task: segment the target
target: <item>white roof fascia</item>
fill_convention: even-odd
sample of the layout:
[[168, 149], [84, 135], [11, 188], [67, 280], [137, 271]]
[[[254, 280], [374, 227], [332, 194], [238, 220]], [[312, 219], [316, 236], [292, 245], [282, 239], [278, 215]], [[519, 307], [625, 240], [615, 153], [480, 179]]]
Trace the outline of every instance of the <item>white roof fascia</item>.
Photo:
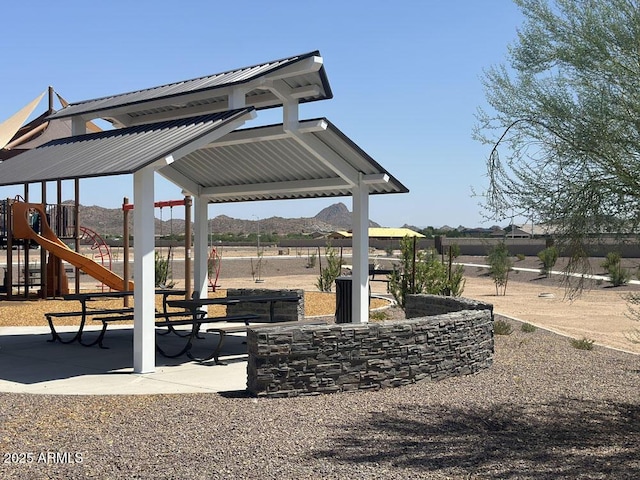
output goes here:
[[381, 173], [377, 174], [373, 174], [363, 175], [362, 180], [363, 184], [381, 184], [388, 183], [390, 179], [389, 175], [385, 173]]
[[251, 196], [267, 194], [292, 193], [306, 193], [328, 191], [332, 191], [338, 188], [348, 189], [351, 186], [341, 178], [331, 178], [327, 179], [299, 180], [246, 185], [241, 185], [203, 188], [199, 193], [203, 196], [211, 199], [222, 198], [232, 196]]
[[262, 77], [265, 81], [283, 79], [294, 76], [314, 73], [320, 70], [323, 65], [323, 58], [320, 56], [313, 56], [300, 61], [298, 61], [288, 66], [267, 74]]

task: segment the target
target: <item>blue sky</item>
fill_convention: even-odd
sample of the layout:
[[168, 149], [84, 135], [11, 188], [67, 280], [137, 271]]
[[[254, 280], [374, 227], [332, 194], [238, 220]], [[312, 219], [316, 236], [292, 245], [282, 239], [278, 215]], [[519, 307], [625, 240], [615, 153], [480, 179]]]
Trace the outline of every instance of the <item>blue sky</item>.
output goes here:
[[[523, 17], [511, 0], [427, 0], [384, 2], [353, 0], [313, 2], [297, 1], [185, 1], [181, 2], [125, 1], [96, 2], [76, 1], [55, 2], [38, 1], [9, 3], [3, 7], [3, 64], [0, 77], [0, 123], [51, 86], [71, 102], [161, 85], [316, 50], [320, 50], [335, 98], [302, 106], [300, 118], [326, 117], [411, 190], [408, 194], [371, 196], [370, 218], [385, 226], [415, 225], [420, 226], [476, 226], [485, 224], [471, 187], [481, 191], [486, 179], [485, 162], [489, 149], [471, 138], [477, 107], [485, 104], [480, 78], [484, 68], [504, 62], [508, 44], [514, 41]], [[351, 197], [328, 199], [245, 203], [210, 207], [210, 217], [223, 214], [238, 218], [311, 216], [332, 203], [342, 201], [351, 209]], [[119, 207], [124, 196], [133, 197], [131, 176], [81, 181], [81, 204]], [[156, 184], [156, 199], [163, 200], [182, 198], [179, 189], [160, 179]], [[258, 113], [258, 122], [280, 121], [281, 115]], [[7, 197], [22, 192], [22, 188], [0, 187], [0, 196]], [[72, 197], [72, 185], [63, 188], [64, 199]], [[33, 186], [31, 199], [36, 199], [40, 187]]]

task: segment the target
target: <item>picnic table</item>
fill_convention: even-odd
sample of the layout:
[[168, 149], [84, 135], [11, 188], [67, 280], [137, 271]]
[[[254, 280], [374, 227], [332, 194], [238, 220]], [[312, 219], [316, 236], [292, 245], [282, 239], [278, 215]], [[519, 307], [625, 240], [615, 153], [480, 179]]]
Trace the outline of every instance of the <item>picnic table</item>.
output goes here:
[[[67, 294], [63, 296], [64, 300], [69, 302], [78, 301], [82, 308], [78, 311], [56, 312], [45, 313], [52, 337], [48, 342], [59, 342], [65, 344], [77, 342], [84, 346], [92, 346], [96, 344], [102, 345], [102, 340], [107, 327], [103, 323], [103, 329], [98, 338], [88, 342], [83, 341], [84, 329], [89, 318], [104, 315], [113, 315], [133, 313], [133, 308], [129, 307], [117, 308], [110, 308], [94, 309], [90, 308], [90, 303], [96, 301], [108, 299], [115, 299], [133, 296], [134, 291], [111, 291], [107, 292], [92, 292], [72, 294]], [[56, 330], [54, 323], [54, 319], [59, 318], [69, 318], [71, 317], [80, 317], [80, 324], [78, 329], [72, 337], [66, 340], [62, 338]], [[154, 292], [162, 297], [162, 303], [163, 307], [162, 316], [167, 317], [173, 315], [167, 311], [167, 301], [172, 296], [184, 296], [186, 292], [183, 290], [167, 289], [159, 289]]]
[[[247, 295], [212, 298], [198, 298], [178, 300], [168, 300], [168, 306], [176, 308], [181, 308], [191, 313], [191, 323], [192, 327], [186, 346], [175, 354], [168, 354], [158, 346], [157, 347], [161, 354], [170, 358], [176, 357], [185, 354], [194, 361], [204, 362], [213, 359], [216, 364], [222, 364], [218, 358], [224, 344], [227, 334], [245, 332], [252, 321], [261, 320], [259, 315], [248, 313], [230, 316], [208, 317], [203, 316], [202, 307], [210, 305], [234, 305], [242, 303], [269, 303], [269, 323], [273, 323], [275, 319], [275, 303], [280, 302], [300, 302], [300, 294]], [[207, 333], [214, 333], [218, 335], [218, 341], [215, 345], [212, 353], [203, 357], [194, 356], [191, 351], [193, 338], [197, 338], [200, 326], [205, 323], [222, 323], [207, 329]], [[168, 321], [167, 324], [175, 325], [175, 321]], [[180, 321], [183, 325], [187, 321]]]

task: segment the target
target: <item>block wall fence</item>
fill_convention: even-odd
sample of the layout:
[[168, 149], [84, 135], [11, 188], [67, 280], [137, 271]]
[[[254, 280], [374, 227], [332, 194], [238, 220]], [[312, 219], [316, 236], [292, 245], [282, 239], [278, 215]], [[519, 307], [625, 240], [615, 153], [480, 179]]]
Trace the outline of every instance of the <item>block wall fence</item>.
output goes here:
[[395, 387], [423, 380], [439, 380], [449, 377], [476, 373], [491, 366], [494, 352], [493, 329], [493, 305], [467, 299], [426, 295], [412, 295], [407, 298], [406, 319], [362, 324], [345, 324], [250, 327], [247, 334], [248, 352], [247, 389], [251, 394], [261, 397], [288, 397]]

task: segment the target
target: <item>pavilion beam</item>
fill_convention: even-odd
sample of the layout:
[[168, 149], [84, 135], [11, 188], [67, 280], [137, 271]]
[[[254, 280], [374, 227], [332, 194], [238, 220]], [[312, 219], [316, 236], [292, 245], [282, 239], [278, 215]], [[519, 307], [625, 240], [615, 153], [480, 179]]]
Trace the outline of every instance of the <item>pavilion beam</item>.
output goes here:
[[352, 288], [352, 323], [367, 323], [369, 315], [369, 280], [368, 261], [369, 239], [368, 235], [369, 213], [369, 188], [362, 178], [364, 176], [360, 173], [360, 180], [357, 186], [353, 187], [352, 198], [353, 203], [352, 210], [352, 230], [353, 234], [352, 241], [353, 256], [352, 261], [353, 265]]
[[[284, 131], [283, 125], [275, 125], [267, 127], [261, 127], [257, 136], [255, 129], [236, 130], [204, 147], [205, 148], [213, 148], [255, 143], [255, 142], [280, 140], [290, 138], [291, 134]], [[303, 134], [323, 131], [327, 129], [328, 125], [327, 121], [323, 119], [317, 120], [309, 120], [300, 122], [297, 128], [298, 132]]]
[[193, 203], [194, 207], [194, 213], [193, 217], [194, 225], [194, 283], [193, 281], [194, 290], [193, 294], [194, 298], [206, 298], [208, 294], [208, 271], [207, 267], [208, 259], [208, 224], [208, 200], [201, 196], [196, 196]]
[[309, 192], [318, 193], [326, 191], [331, 192], [337, 189], [341, 189], [350, 190], [352, 186], [343, 179], [338, 177], [337, 178], [302, 180], [276, 182], [246, 185], [240, 185], [202, 188], [201, 194], [212, 200], [231, 196], [238, 197], [254, 195], [290, 193], [300, 193]]
[[134, 173], [134, 202], [136, 206], [134, 210], [134, 279], [134, 373], [149, 373], [155, 371], [155, 285], [154, 202], [154, 170], [153, 165], [142, 169]]

